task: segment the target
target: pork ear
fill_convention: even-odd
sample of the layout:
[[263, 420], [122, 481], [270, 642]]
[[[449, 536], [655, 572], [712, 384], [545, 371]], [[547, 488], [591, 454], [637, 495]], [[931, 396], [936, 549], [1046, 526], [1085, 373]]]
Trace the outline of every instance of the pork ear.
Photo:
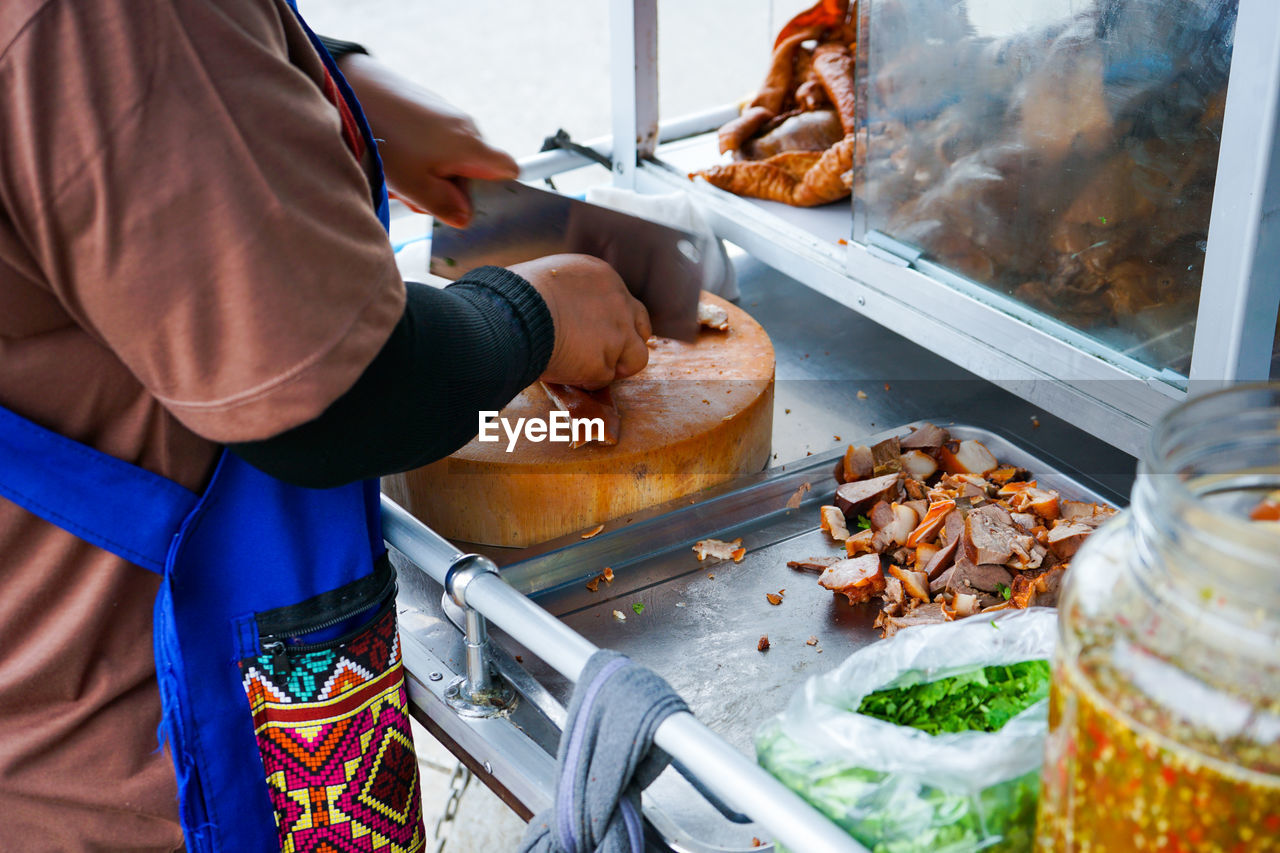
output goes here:
[[931, 423], [926, 423], [900, 439], [900, 445], [903, 450], [917, 449], [922, 450], [935, 450], [949, 441], [951, 437], [947, 431]]
[[842, 484], [836, 489], [835, 502], [848, 519], [852, 520], [860, 515], [864, 515], [871, 506], [880, 500], [896, 500], [899, 481], [899, 474], [891, 474], [880, 477]]
[[922, 604], [901, 616], [894, 616], [886, 614], [882, 622], [883, 636], [887, 638], [903, 628], [924, 624], [932, 624], [950, 621], [948, 614], [944, 610], [943, 605], [939, 600], [926, 604]]
[[1067, 560], [1071, 559], [1087, 537], [1094, 531], [1090, 525], [1077, 521], [1066, 521], [1060, 520], [1055, 523], [1053, 528], [1049, 530], [1047, 538], [1047, 545], [1060, 560]]
[[844, 543], [851, 535], [846, 526], [846, 520], [839, 508], [835, 506], [825, 505], [820, 508], [820, 523], [821, 529], [829, 533], [833, 540]]
[[819, 584], [837, 594], [844, 594], [852, 605], [867, 600], [885, 591], [885, 580], [879, 556], [874, 553], [863, 556], [842, 560], [825, 569], [819, 579]]
[[959, 546], [959, 541], [953, 541], [937, 551], [922, 568], [932, 582], [939, 580], [944, 573], [953, 565], [956, 552]]
[[923, 572], [906, 569], [892, 564], [888, 570], [891, 575], [899, 581], [908, 595], [927, 604], [930, 600], [930, 596], [928, 578]]
[[902, 471], [901, 448], [897, 437], [891, 437], [874, 445], [870, 448], [873, 461], [873, 473], [877, 476]]
[[967, 439], [957, 442], [948, 442], [938, 449], [938, 459], [944, 471], [951, 474], [974, 474], [981, 475], [1000, 466], [995, 456], [977, 439]]
[[857, 446], [849, 445], [840, 465], [843, 475], [841, 482], [850, 482], [870, 478], [874, 471], [874, 462], [870, 448], [863, 445]]
[[922, 449], [906, 450], [900, 457], [900, 461], [903, 468], [913, 479], [920, 481], [926, 481], [938, 471], [939, 467], [937, 461]]

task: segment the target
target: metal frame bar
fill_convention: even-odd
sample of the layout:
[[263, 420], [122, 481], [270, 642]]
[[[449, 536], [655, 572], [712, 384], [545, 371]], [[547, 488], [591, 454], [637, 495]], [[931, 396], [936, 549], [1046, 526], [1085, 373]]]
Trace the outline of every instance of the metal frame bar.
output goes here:
[[614, 185], [626, 189], [635, 189], [635, 172], [640, 161], [651, 156], [656, 148], [658, 136], [658, 59], [657, 0], [612, 0], [610, 10], [611, 53], [613, 66], [612, 81], [612, 113]]
[[[788, 788], [781, 784], [686, 711], [670, 715], [655, 732], [655, 744], [693, 773], [705, 787], [731, 807], [751, 817], [792, 850], [866, 853], [865, 848]], [[589, 657], [597, 650], [595, 646], [506, 583], [499, 574], [483, 572], [470, 576], [463, 596], [467, 606], [480, 613], [567, 678], [576, 683]], [[446, 585], [454, 564], [471, 559], [432, 531], [384, 494], [381, 500], [384, 539], [439, 584]]]
[[[657, 142], [662, 143], [678, 141], [712, 131], [738, 114], [737, 106], [730, 104], [659, 123]], [[538, 180], [592, 164], [591, 160], [579, 153], [565, 149], [555, 149], [523, 158], [519, 162], [521, 180], [529, 181]], [[585, 147], [590, 148], [606, 159], [613, 160], [612, 137], [601, 137], [581, 143]]]
[[1268, 380], [1277, 318], [1280, 309], [1280, 147], [1276, 146], [1280, 107], [1280, 5], [1273, 0], [1240, 0], [1231, 67], [1190, 376], [1200, 390], [1234, 380]]

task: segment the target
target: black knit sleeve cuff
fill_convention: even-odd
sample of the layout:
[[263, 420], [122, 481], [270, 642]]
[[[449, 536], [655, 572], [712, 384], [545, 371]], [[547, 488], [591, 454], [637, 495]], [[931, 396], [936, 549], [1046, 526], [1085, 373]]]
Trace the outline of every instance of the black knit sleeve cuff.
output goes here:
[[544, 300], [534, 287], [521, 276], [505, 268], [496, 266], [484, 266], [470, 271], [445, 289], [464, 297], [479, 311], [496, 320], [500, 318], [516, 337], [525, 342], [527, 349], [527, 371], [519, 387], [526, 387], [545, 371], [554, 347], [555, 331], [551, 314]]
[[336, 62], [345, 56], [352, 54], [363, 54], [368, 55], [369, 51], [361, 44], [354, 42], [337, 39], [317, 34], [318, 39]]

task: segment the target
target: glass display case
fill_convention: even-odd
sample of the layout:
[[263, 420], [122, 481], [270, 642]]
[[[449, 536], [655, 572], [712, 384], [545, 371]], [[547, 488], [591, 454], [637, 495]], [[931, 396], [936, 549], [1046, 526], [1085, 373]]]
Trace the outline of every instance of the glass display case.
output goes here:
[[1221, 135], [1237, 8], [1235, 0], [1103, 0], [1010, 4], [1005, 0], [862, 0], [860, 140], [866, 155], [855, 175], [855, 239], [864, 243], [886, 237], [902, 242], [941, 268], [935, 273], [983, 299], [1033, 322], [1047, 317], [1085, 333], [1107, 349], [1184, 377], [1189, 372]]
[[730, 157], [717, 153], [714, 131], [750, 103], [658, 121], [657, 0], [612, 0], [614, 182], [646, 192], [690, 191], [719, 234], [803, 283], [1136, 455], [1158, 414], [1199, 388], [1276, 375], [1280, 279], [1280, 170], [1280, 152], [1274, 146], [1280, 85], [1280, 4], [1267, 0], [828, 0], [813, 10], [849, 9], [857, 97], [850, 198], [805, 208], [737, 196], [688, 176]]

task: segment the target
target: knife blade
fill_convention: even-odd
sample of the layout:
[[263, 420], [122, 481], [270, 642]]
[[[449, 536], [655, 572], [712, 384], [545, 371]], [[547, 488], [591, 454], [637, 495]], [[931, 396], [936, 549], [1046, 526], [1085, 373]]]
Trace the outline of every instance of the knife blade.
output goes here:
[[691, 341], [698, 335], [697, 304], [706, 274], [705, 260], [712, 248], [710, 238], [513, 181], [496, 182], [476, 181], [470, 182], [474, 213], [470, 227], [460, 230], [436, 221], [432, 229], [430, 273], [453, 280], [474, 268], [489, 264], [505, 266], [552, 254], [581, 253], [601, 258], [615, 268], [631, 293], [647, 308], [655, 335]]

